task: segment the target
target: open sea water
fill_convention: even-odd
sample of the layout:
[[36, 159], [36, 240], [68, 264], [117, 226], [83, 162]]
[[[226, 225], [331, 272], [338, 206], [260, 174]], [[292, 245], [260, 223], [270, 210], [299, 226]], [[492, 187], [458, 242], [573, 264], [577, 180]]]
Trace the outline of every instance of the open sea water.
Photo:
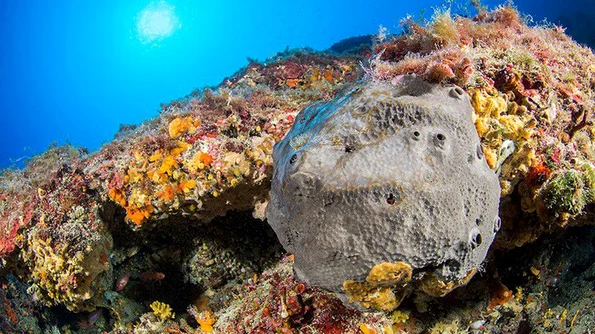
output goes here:
[[[23, 166], [27, 159], [46, 150], [51, 145], [68, 143], [94, 151], [111, 140], [122, 124], [138, 124], [159, 114], [160, 104], [188, 95], [194, 90], [217, 85], [225, 78], [248, 64], [248, 58], [263, 61], [285, 49], [308, 47], [318, 50], [325, 50], [346, 37], [376, 34], [382, 26], [390, 33], [397, 34], [401, 31], [399, 22], [408, 15], [417, 20], [430, 19], [434, 10], [449, 8], [453, 14], [473, 15], [472, 4], [463, 1], [445, 2], [434, 0], [406, 1], [335, 0], [265, 1], [118, 0], [82, 1], [0, 0], [0, 168]], [[518, 0], [513, 4], [534, 23], [548, 22], [565, 27], [570, 35], [583, 44], [595, 47], [595, 0], [562, 1], [558, 0]], [[491, 9], [503, 2], [490, 0], [481, 2]]]

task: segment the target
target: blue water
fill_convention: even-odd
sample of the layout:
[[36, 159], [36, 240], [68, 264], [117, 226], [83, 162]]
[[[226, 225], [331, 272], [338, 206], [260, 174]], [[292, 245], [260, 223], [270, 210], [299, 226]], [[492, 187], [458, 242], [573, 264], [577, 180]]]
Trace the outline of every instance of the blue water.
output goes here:
[[[250, 4], [246, 1], [210, 1], [172, 0], [164, 1], [130, 0], [74, 1], [0, 0], [0, 108], [2, 119], [0, 123], [0, 167], [21, 166], [26, 158], [43, 151], [53, 142], [83, 146], [93, 151], [112, 139], [121, 124], [137, 124], [158, 114], [159, 104], [187, 95], [194, 89], [217, 84], [247, 64], [247, 57], [263, 60], [284, 49], [308, 46], [318, 50], [324, 50], [343, 38], [376, 33], [380, 24], [393, 33], [399, 33], [399, 20], [408, 14], [418, 17], [424, 13], [429, 18], [433, 8], [444, 4], [436, 0], [405, 1], [311, 0], [287, 1], [261, 1]], [[521, 11], [539, 21], [546, 17], [552, 22], [567, 26], [576, 39], [584, 43], [593, 43], [595, 38], [595, 0], [559, 1], [520, 0], [515, 3]], [[482, 1], [491, 8], [501, 1]]]

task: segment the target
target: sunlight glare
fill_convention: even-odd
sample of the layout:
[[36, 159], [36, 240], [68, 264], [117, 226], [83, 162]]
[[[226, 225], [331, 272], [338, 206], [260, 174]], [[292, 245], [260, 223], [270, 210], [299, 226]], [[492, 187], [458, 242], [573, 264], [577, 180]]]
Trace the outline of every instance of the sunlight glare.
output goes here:
[[152, 2], [140, 12], [137, 18], [137, 31], [139, 40], [144, 44], [152, 43], [157, 44], [173, 34], [176, 30], [182, 26], [175, 12], [175, 7], [163, 1]]

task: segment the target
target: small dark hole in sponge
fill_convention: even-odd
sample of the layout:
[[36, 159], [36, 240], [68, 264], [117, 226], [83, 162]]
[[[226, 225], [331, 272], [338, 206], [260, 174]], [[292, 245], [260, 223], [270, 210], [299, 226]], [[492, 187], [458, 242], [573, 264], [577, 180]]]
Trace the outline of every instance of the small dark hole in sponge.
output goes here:
[[293, 155], [292, 155], [289, 162], [290, 164], [294, 164], [295, 163], [297, 159], [297, 155], [295, 154]]
[[350, 153], [354, 151], [354, 148], [352, 146], [348, 145], [346, 146], [345, 147], [345, 151], [346, 153]]
[[460, 87], [456, 87], [452, 89], [451, 88], [449, 95], [454, 98], [459, 98], [464, 95], [464, 91]]
[[395, 203], [395, 198], [393, 194], [392, 193], [388, 195], [386, 200], [387, 204], [392, 205]]
[[444, 134], [438, 133], [440, 134], [436, 134], [438, 135], [436, 136], [439, 141], [443, 141], [447, 138], [446, 137]]
[[478, 233], [474, 235], [473, 240], [472, 248], [475, 248], [481, 245], [482, 241], [482, 237], [480, 233]]
[[460, 267], [461, 267], [461, 263], [459, 261], [451, 259], [446, 262], [446, 266], [448, 266], [449, 267], [451, 271], [455, 272], [459, 271]]

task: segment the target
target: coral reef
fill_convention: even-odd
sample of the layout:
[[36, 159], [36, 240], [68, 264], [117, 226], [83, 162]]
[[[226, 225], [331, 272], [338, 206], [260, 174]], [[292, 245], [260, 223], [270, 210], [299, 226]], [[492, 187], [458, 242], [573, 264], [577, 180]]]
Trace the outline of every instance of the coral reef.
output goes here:
[[[38, 232], [31, 235], [26, 249], [22, 255], [30, 266], [31, 273], [30, 277], [35, 283], [29, 288], [29, 292], [48, 305], [62, 304], [72, 311], [77, 312], [94, 310], [98, 303], [103, 297], [103, 292], [107, 291], [112, 284], [111, 266], [108, 260], [109, 238], [99, 235], [90, 235], [87, 245], [83, 245], [83, 249], [78, 249], [67, 244], [53, 246], [52, 239], [44, 239]], [[84, 231], [74, 231], [84, 236]], [[81, 245], [87, 243], [81, 241]]]
[[[262, 63], [254, 61], [216, 87], [201, 90], [162, 106], [159, 116], [138, 126], [124, 126], [114, 140], [92, 154], [70, 146], [54, 147], [29, 161], [24, 170], [5, 170], [0, 175], [0, 329], [5, 333], [25, 332], [198, 333], [296, 332], [311, 333], [420, 333], [424, 332], [515, 333], [587, 332], [595, 322], [593, 290], [593, 242], [595, 162], [593, 117], [595, 82], [595, 57], [591, 50], [572, 41], [560, 26], [528, 24], [514, 8], [505, 6], [489, 11], [479, 6], [476, 15], [457, 16], [440, 10], [429, 23], [404, 20], [405, 33], [391, 37], [384, 31], [370, 45], [367, 37], [345, 41], [332, 49], [340, 54], [289, 49]], [[408, 264], [412, 268], [410, 284], [427, 291], [402, 300], [398, 310], [367, 313], [347, 306], [333, 294], [300, 281], [293, 273], [294, 261], [290, 255], [283, 256], [272, 231], [263, 220], [273, 173], [273, 148], [300, 117], [334, 99], [340, 92], [359, 85], [396, 86], [409, 72], [433, 84], [458, 85], [470, 98], [472, 117], [488, 165], [498, 174], [501, 188], [500, 207], [501, 227], [483, 265], [474, 276], [456, 275], [444, 282], [438, 274], [427, 278], [424, 285], [416, 281], [415, 262], [403, 264], [397, 258], [368, 263], [358, 277], [345, 285], [356, 301], [398, 302], [402, 292], [386, 282], [409, 281]], [[157, 316], [150, 305], [156, 301], [169, 305], [174, 318]], [[298, 135], [290, 144], [296, 147], [307, 145], [308, 137]], [[387, 197], [383, 204], [397, 203], [401, 198]], [[482, 232], [482, 245], [487, 247], [490, 238]], [[378, 299], [370, 299], [370, 291], [377, 292]]]
[[12, 274], [8, 274], [1, 282], [2, 289], [0, 291], [0, 329], [8, 333], [21, 331], [34, 333], [41, 332], [38, 319], [35, 314], [36, 309], [34, 301], [28, 297], [26, 285], [16, 279]]
[[21, 257], [24, 265], [30, 273], [29, 278], [34, 284], [28, 290], [47, 305], [60, 304], [75, 312], [93, 310], [104, 292], [111, 284], [111, 264], [109, 260], [109, 254], [111, 247], [111, 236], [107, 231], [106, 225], [99, 216], [100, 205], [94, 191], [89, 188], [87, 176], [82, 172], [81, 152], [71, 147], [67, 146], [52, 149], [28, 163], [24, 171], [11, 176], [19, 181], [7, 183], [8, 191], [20, 193], [25, 203], [18, 207], [7, 207], [5, 212], [8, 222], [18, 220], [21, 228], [33, 223], [27, 230], [26, 236], [16, 235], [13, 240], [18, 241], [22, 248]]
[[[266, 199], [272, 166], [272, 148], [275, 142], [281, 139], [292, 124], [296, 113], [312, 101], [331, 98], [341, 83], [355, 80], [358, 76], [355, 59], [343, 59], [329, 56], [316, 58], [307, 54], [297, 54], [269, 65], [251, 64], [240, 74], [225, 82], [216, 93], [206, 90], [186, 101], [164, 105], [162, 115], [150, 128], [106, 146], [92, 161], [93, 165], [90, 174], [101, 170], [109, 182], [100, 186], [110, 199], [126, 210], [126, 218], [132, 224], [141, 227], [152, 221], [166, 220], [170, 214], [181, 215], [205, 222], [230, 210], [250, 209]], [[287, 89], [282, 95], [273, 89]]]
[[293, 276], [293, 256], [289, 256], [282, 259], [277, 266], [267, 271], [246, 284], [241, 291], [246, 291], [247, 295], [232, 301], [228, 307], [221, 312], [214, 327], [223, 333], [238, 333], [251, 332], [262, 333], [298, 331], [304, 333], [356, 333], [362, 324], [369, 324], [380, 330], [391, 323], [384, 316], [360, 313], [348, 308], [331, 294], [322, 290], [299, 283]]

